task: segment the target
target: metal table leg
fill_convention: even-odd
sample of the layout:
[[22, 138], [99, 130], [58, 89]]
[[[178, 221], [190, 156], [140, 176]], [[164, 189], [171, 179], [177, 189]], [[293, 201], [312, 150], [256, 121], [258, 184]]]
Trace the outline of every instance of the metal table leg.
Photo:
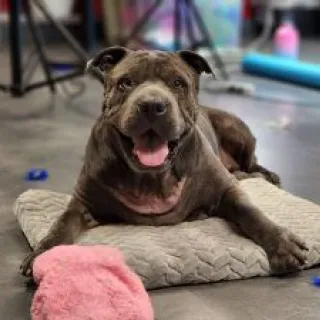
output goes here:
[[22, 62], [21, 60], [22, 56], [21, 41], [20, 18], [20, 14], [21, 4], [20, 0], [10, 0], [10, 14], [9, 25], [10, 47], [10, 52], [11, 74], [11, 85], [6, 88], [11, 91], [13, 96], [19, 97], [23, 95], [22, 70]]

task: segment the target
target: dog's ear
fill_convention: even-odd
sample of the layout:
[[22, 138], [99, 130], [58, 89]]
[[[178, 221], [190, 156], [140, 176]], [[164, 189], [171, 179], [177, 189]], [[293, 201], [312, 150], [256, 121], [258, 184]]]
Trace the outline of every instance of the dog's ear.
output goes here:
[[205, 59], [200, 55], [194, 52], [187, 50], [181, 50], [183, 51], [178, 51], [177, 54], [185, 63], [196, 71], [199, 75], [203, 73], [211, 74], [215, 79], [216, 77], [211, 67], [207, 61], [206, 59]]
[[92, 59], [87, 62], [86, 69], [85, 71], [91, 74], [97, 78], [104, 85], [105, 74], [109, 71], [127, 55], [130, 51], [130, 50], [120, 46], [113, 46], [115, 47], [110, 47], [101, 51], [97, 54]]

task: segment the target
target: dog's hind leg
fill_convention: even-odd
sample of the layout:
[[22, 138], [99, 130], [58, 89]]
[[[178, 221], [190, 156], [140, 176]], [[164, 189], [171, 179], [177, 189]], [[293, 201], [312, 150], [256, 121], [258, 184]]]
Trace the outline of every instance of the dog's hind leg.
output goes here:
[[249, 173], [242, 171], [235, 171], [231, 173], [239, 180], [243, 180], [251, 178], [265, 178], [264, 175], [258, 172]]
[[202, 107], [206, 112], [213, 127], [216, 133], [219, 144], [220, 156], [222, 162], [226, 168], [240, 180], [255, 177], [261, 177], [275, 185], [280, 186], [280, 179], [277, 174], [265, 168], [257, 163], [257, 159], [255, 154], [256, 146], [256, 140], [248, 126], [238, 117], [225, 111], [218, 109]]

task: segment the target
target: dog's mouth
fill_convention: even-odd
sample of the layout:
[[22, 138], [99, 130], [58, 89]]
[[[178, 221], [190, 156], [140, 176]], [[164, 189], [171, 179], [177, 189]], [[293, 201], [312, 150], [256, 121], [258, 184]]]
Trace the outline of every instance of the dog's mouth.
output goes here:
[[176, 154], [183, 135], [176, 139], [172, 140], [166, 140], [159, 135], [153, 130], [149, 129], [148, 131], [140, 135], [131, 138], [121, 133], [120, 134], [122, 139], [126, 146], [126, 150], [132, 160], [141, 167], [146, 168], [152, 168], [156, 169], [159, 168], [164, 167], [174, 158]]

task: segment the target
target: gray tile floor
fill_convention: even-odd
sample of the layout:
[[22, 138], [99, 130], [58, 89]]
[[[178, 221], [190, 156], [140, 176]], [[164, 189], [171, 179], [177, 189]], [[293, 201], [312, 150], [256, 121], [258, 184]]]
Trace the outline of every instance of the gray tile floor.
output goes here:
[[[44, 89], [36, 91], [22, 99], [13, 99], [4, 95], [0, 97], [0, 253], [2, 258], [0, 264], [0, 320], [17, 320], [28, 319], [28, 310], [32, 294], [25, 289], [23, 281], [18, 275], [18, 265], [29, 249], [12, 213], [12, 205], [15, 198], [23, 191], [30, 188], [47, 188], [62, 192], [70, 192], [77, 176], [89, 131], [100, 109], [102, 90], [99, 84], [86, 78], [87, 92], [72, 102], [60, 94], [54, 98]], [[320, 103], [320, 94], [309, 90], [263, 80], [255, 80], [258, 95], [286, 96], [292, 102], [281, 102], [228, 95], [214, 95], [207, 92], [201, 92], [200, 101], [206, 104], [231, 110], [243, 118], [250, 126], [258, 139], [258, 156], [262, 164], [279, 173], [283, 180], [284, 188], [295, 194], [306, 198], [320, 204]], [[319, 269], [304, 272], [297, 277], [286, 279], [266, 278], [181, 288], [174, 288], [155, 291], [151, 293], [158, 320], [182, 319], [189, 320], [224, 319], [228, 320], [239, 319], [268, 319], [273, 320], [294, 319], [314, 320], [319, 319], [319, 290], [310, 284], [310, 277], [320, 273]], [[24, 174], [30, 167], [43, 167], [49, 170], [50, 176], [46, 182], [39, 183], [24, 182]], [[312, 101], [312, 106], [300, 106], [296, 103], [301, 100]], [[3, 72], [0, 80], [5, 79], [7, 73]], [[5, 61], [0, 59], [0, 64], [4, 67]]]

